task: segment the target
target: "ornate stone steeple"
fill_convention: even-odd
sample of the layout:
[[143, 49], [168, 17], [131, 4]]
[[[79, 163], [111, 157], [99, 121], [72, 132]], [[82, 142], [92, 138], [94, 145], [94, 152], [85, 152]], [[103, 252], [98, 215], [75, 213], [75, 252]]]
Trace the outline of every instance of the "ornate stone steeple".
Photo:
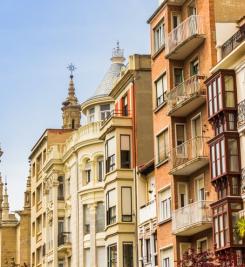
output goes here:
[[9, 203], [8, 198], [7, 185], [7, 181], [5, 181], [4, 188], [3, 202], [2, 205], [2, 220], [8, 220], [9, 218]]
[[24, 209], [28, 209], [31, 208], [31, 173], [30, 175], [31, 170], [30, 168], [29, 174], [27, 178], [26, 186], [26, 190], [24, 194], [25, 194], [24, 203]]
[[73, 73], [75, 69], [74, 65], [70, 64], [68, 67], [71, 73], [70, 76], [70, 81], [68, 91], [68, 95], [66, 99], [62, 104], [63, 118], [63, 129], [77, 129], [80, 127], [81, 115], [80, 109], [81, 109], [77, 98], [75, 94], [75, 90], [73, 78]]
[[3, 196], [3, 185], [1, 173], [0, 174], [0, 222], [1, 224], [2, 216], [2, 210]]

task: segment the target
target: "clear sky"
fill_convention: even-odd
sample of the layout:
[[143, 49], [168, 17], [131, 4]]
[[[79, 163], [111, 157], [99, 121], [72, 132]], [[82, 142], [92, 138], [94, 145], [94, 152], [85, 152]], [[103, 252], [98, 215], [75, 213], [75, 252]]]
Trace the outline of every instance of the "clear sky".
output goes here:
[[149, 26], [146, 21], [157, 7], [157, 0], [126, 0], [122, 1], [112, 0], [44, 0], [40, 1], [26, 0], [9, 0], [0, 2], [0, 32], [1, 36], [0, 49], [0, 141], [4, 154], [0, 168], [3, 178], [7, 175], [11, 210], [21, 209], [23, 205], [23, 194], [28, 173], [28, 156], [33, 145], [46, 128], [61, 128], [61, 103], [66, 98], [69, 76], [66, 66], [72, 61], [76, 66], [75, 79], [76, 92], [80, 102], [92, 95], [109, 65], [112, 48], [116, 46], [116, 41], [119, 40], [121, 47], [125, 49], [125, 55], [136, 53], [142, 54], [149, 53], [150, 42], [149, 37]]

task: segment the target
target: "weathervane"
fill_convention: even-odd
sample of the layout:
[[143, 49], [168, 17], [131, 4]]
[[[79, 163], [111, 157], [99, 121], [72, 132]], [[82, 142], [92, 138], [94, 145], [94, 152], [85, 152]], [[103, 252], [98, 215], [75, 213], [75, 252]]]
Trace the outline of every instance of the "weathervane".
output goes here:
[[69, 64], [67, 68], [70, 72], [71, 73], [70, 77], [73, 77], [73, 73], [76, 69], [76, 68], [72, 63], [70, 64]]

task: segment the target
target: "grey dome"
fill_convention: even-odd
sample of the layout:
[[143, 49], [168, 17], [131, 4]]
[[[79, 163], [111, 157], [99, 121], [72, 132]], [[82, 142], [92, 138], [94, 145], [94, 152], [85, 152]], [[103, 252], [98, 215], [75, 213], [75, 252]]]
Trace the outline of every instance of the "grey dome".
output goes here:
[[119, 44], [119, 42], [117, 42], [117, 47], [113, 49], [112, 56], [111, 60], [112, 62], [109, 68], [96, 90], [94, 94], [90, 99], [97, 98], [109, 95], [112, 89], [115, 82], [119, 76], [121, 71], [121, 69], [124, 65], [125, 58], [124, 57], [124, 53], [123, 49], [120, 49]]
[[121, 63], [112, 63], [108, 70], [104, 76], [104, 77], [97, 88], [93, 97], [98, 97], [108, 95], [111, 91], [115, 82], [120, 74], [121, 68], [125, 65]]

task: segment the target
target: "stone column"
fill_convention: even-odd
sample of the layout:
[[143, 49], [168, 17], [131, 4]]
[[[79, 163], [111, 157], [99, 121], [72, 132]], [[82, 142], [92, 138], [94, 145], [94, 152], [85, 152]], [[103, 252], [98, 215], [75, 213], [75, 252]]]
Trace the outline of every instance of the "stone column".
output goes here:
[[97, 203], [94, 203], [89, 205], [90, 215], [90, 250], [91, 260], [90, 265], [96, 267], [97, 267], [96, 256], [96, 211]]

